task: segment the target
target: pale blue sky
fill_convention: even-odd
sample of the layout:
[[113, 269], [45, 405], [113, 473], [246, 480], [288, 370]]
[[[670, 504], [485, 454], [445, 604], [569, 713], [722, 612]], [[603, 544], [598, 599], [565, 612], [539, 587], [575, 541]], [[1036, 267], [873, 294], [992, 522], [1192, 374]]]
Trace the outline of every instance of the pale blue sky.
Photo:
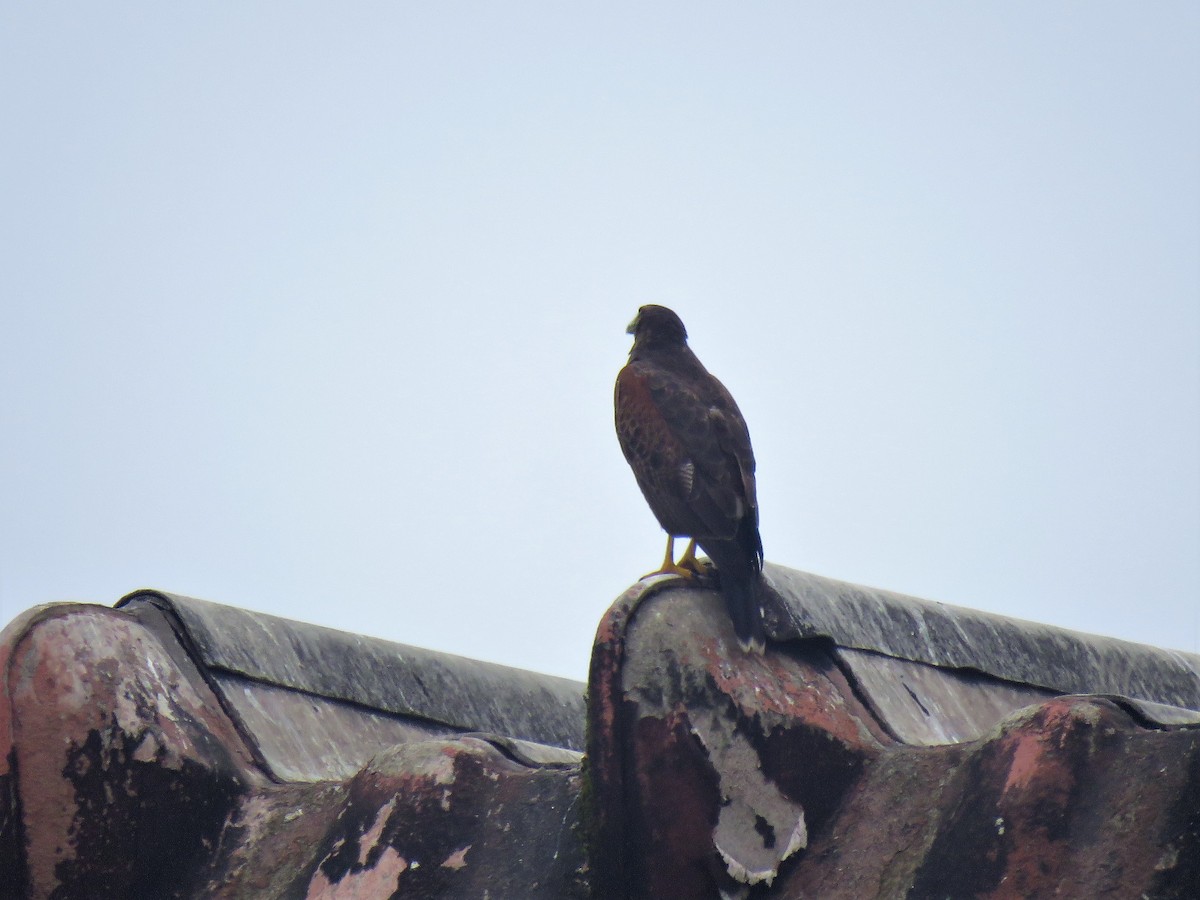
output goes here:
[[5, 4], [0, 25], [0, 622], [36, 603], [70, 598], [110, 603], [132, 588], [153, 586], [382, 637], [582, 678], [596, 623], [612, 599], [661, 558], [662, 537], [621, 457], [611, 425], [611, 383], [629, 348], [624, 327], [642, 302], [670, 304], [688, 323], [694, 349], [739, 399], [757, 448], [765, 553], [784, 565], [995, 612], [1189, 650], [1200, 650], [1200, 4], [1010, 3], [873, 4]]

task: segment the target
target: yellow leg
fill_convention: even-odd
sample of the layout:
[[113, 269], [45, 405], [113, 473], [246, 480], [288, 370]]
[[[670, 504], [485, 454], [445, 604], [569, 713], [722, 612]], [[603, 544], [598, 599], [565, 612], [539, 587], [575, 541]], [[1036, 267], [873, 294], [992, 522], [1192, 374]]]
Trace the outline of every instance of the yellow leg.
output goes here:
[[695, 549], [695, 542], [691, 540], [679, 564], [674, 561], [674, 536], [668, 535], [665, 557], [661, 569], [648, 573], [642, 578], [665, 574], [673, 574], [689, 580], [701, 571], [696, 562], [694, 553]]
[[677, 567], [690, 571], [694, 574], [699, 575], [704, 573], [704, 568], [696, 558], [696, 543], [694, 539], [690, 539], [683, 555], [676, 564]]

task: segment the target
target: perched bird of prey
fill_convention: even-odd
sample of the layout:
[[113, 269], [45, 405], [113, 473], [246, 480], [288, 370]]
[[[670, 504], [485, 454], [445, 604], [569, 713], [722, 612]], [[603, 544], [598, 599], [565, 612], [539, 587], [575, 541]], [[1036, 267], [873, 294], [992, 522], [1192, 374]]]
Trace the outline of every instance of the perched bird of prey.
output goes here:
[[[730, 392], [708, 371], [689, 348], [684, 324], [672, 310], [659, 305], [642, 306], [626, 331], [635, 337], [628, 362], [618, 374], [615, 390], [615, 422], [620, 445], [649, 506], [668, 536], [666, 556], [659, 572], [691, 577], [703, 571], [694, 556], [697, 543], [717, 567], [722, 594], [741, 647], [762, 652], [764, 645], [761, 603], [763, 554], [758, 524], [754, 458], [746, 424]], [[680, 561], [674, 561], [674, 538], [686, 536], [691, 539]]]

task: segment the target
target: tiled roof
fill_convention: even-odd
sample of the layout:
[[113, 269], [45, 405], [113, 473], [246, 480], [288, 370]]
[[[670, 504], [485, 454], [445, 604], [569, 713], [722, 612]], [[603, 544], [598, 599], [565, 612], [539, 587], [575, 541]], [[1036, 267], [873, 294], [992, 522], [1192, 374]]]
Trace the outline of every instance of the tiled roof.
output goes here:
[[588, 756], [595, 803], [592, 873], [600, 896], [953, 900], [964, 898], [1197, 898], [1200, 889], [1200, 658], [1186, 654], [1075, 633], [869, 589], [772, 566], [768, 631], [774, 639], [765, 657], [740, 652], [716, 593], [666, 578], [640, 583], [618, 600], [601, 624], [592, 663]]
[[588, 686], [573, 682], [153, 591], [136, 591], [113, 608], [76, 604], [40, 606], [18, 617], [0, 637], [0, 897], [267, 898], [585, 898], [820, 898], [826, 900], [1200, 897], [1200, 658], [933, 603], [769, 565], [768, 648], [765, 656], [741, 652], [713, 586], [663, 578], [640, 582], [618, 599], [599, 624]]
[[139, 591], [126, 596], [116, 605], [162, 635], [172, 634], [183, 644], [264, 765], [277, 779], [291, 781], [350, 777], [376, 752], [399, 742], [469, 732], [485, 732], [562, 749], [576, 762], [583, 747], [584, 685], [574, 681], [391, 642], [158, 591]]

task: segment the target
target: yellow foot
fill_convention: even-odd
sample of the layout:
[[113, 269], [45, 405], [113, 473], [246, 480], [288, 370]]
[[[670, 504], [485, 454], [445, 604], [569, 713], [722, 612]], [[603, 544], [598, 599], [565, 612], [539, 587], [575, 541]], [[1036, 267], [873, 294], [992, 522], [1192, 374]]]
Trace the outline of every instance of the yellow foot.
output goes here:
[[675, 575], [688, 580], [696, 577], [697, 571], [674, 564], [673, 564], [670, 566], [665, 566], [659, 569], [645, 574], [639, 580], [661, 575]]
[[696, 543], [694, 539], [690, 539], [683, 555], [675, 564], [675, 566], [698, 576], [704, 575], [706, 571], [706, 566], [697, 559], [695, 554], [696, 548]]
[[705, 567], [695, 558], [695, 540], [690, 540], [685, 552], [677, 563], [674, 559], [673, 546], [674, 536], [669, 536], [664, 560], [660, 569], [646, 574], [642, 578], [647, 578], [659, 575], [675, 575], [689, 580], [705, 573]]

